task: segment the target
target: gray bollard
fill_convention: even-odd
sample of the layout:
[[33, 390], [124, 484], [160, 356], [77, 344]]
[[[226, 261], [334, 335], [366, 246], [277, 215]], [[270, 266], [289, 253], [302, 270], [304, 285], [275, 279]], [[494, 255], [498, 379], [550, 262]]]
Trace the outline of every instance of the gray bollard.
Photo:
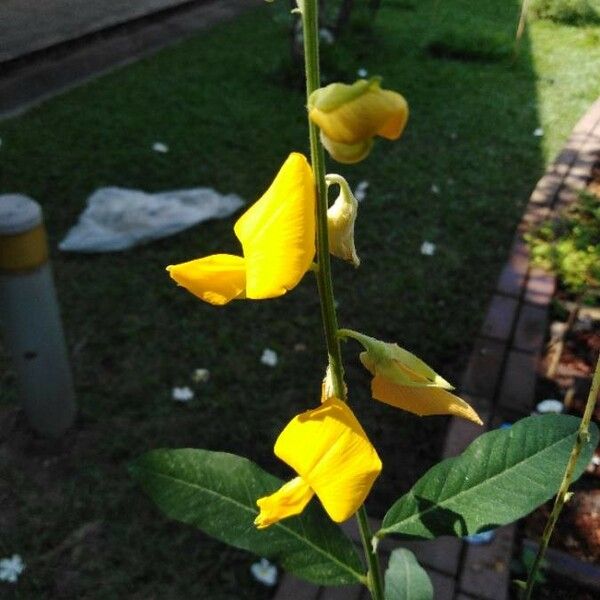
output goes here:
[[50, 265], [48, 259], [48, 250], [41, 208], [36, 202], [24, 195], [0, 195], [0, 324], [5, 345], [13, 360], [21, 402], [31, 424], [39, 433], [56, 438], [72, 425], [76, 412], [73, 384]]

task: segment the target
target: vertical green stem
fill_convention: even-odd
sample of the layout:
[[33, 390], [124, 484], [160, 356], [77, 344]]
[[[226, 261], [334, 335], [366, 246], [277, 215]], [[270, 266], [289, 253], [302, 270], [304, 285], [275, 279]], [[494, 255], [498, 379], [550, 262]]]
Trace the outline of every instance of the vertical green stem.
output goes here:
[[564, 505], [568, 498], [569, 488], [573, 478], [573, 474], [583, 445], [589, 440], [589, 425], [600, 389], [600, 356], [599, 356], [584, 413], [579, 427], [578, 434], [571, 452], [563, 478], [550, 515], [541, 538], [540, 545], [529, 575], [524, 595], [525, 600], [530, 600], [535, 582], [536, 575], [548, 545], [556, 523]]
[[[320, 142], [317, 126], [309, 120], [309, 128], [311, 160], [316, 185], [317, 201], [317, 243], [318, 265], [317, 279], [321, 304], [321, 309], [333, 386], [336, 396], [345, 400], [345, 390], [343, 380], [343, 367], [341, 357], [340, 343], [337, 334], [338, 327], [334, 301], [328, 240], [327, 217], [327, 188], [325, 180], [325, 161], [323, 148]], [[318, 32], [318, 10], [316, 0], [305, 0], [302, 12], [306, 77], [307, 101], [312, 92], [320, 87]]]
[[[308, 119], [309, 129], [311, 160], [315, 180], [317, 201], [316, 205], [318, 270], [316, 274], [329, 362], [334, 392], [338, 398], [346, 400], [343, 367], [339, 340], [337, 335], [338, 327], [332, 280], [328, 237], [327, 216], [328, 206], [324, 151], [319, 139], [318, 128]], [[303, 28], [307, 100], [313, 92], [320, 87], [318, 31], [318, 9], [317, 0], [305, 0], [301, 3]], [[368, 585], [373, 600], [383, 600], [383, 587], [378, 557], [371, 545], [372, 534], [369, 525], [365, 507], [361, 506], [357, 513], [357, 518], [362, 542], [368, 565]]]

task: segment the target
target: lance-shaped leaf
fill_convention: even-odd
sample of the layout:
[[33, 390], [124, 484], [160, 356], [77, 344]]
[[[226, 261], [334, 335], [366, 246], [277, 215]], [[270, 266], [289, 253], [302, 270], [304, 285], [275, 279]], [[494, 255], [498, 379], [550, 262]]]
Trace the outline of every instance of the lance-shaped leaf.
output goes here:
[[283, 568], [300, 577], [319, 584], [338, 585], [355, 583], [363, 580], [363, 566], [351, 541], [326, 516], [319, 505], [313, 502], [301, 515], [276, 524], [265, 530], [257, 530], [253, 522], [258, 513], [256, 499], [273, 492], [283, 483], [247, 459], [232, 454], [196, 449], [175, 450], [154, 450], [138, 458], [130, 467], [131, 472], [162, 511], [169, 517], [195, 526], [212, 536], [233, 546], [247, 550], [280, 563]]
[[388, 567], [385, 574], [385, 600], [433, 600], [434, 596], [433, 586], [429, 577], [425, 570], [420, 566], [413, 553], [406, 549], [400, 548], [393, 551], [391, 554]]
[[[545, 415], [525, 418], [508, 429], [496, 430], [480, 436], [458, 457], [448, 459], [434, 466], [420, 479], [410, 491], [393, 505], [385, 516], [381, 530], [376, 534], [379, 538], [392, 533], [415, 538], [432, 539], [443, 535], [464, 536], [495, 528], [519, 519], [553, 496], [558, 490], [574, 442], [577, 436], [580, 419], [564, 415]], [[590, 438], [583, 448], [574, 475], [579, 477], [588, 463], [598, 442], [598, 428], [594, 425], [590, 430]]]

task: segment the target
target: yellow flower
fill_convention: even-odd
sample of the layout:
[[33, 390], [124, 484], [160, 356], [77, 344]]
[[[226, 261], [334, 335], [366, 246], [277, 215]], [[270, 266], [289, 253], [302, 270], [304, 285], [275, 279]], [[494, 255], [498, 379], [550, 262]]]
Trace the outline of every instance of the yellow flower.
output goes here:
[[356, 252], [354, 241], [354, 229], [358, 208], [358, 203], [344, 178], [334, 174], [327, 174], [326, 179], [327, 185], [336, 184], [340, 186], [340, 192], [336, 200], [327, 212], [329, 245], [330, 253], [339, 258], [349, 261], [357, 268], [360, 264], [360, 260]]
[[299, 414], [287, 425], [278, 438], [274, 449], [275, 455], [297, 471], [298, 476], [284, 485], [272, 495], [256, 500], [261, 511], [254, 522], [260, 530], [280, 520], [301, 513], [315, 493], [333, 522], [341, 522], [352, 516], [363, 503], [382, 468], [381, 461], [356, 418], [348, 406], [337, 398], [328, 398], [319, 408]]
[[310, 119], [321, 129], [321, 141], [333, 158], [339, 162], [346, 163], [358, 162], [367, 156], [372, 146], [372, 138], [376, 135], [392, 140], [398, 139], [404, 130], [409, 114], [407, 102], [402, 95], [393, 91], [380, 89], [380, 78], [373, 78], [369, 80], [360, 79], [351, 85], [335, 83], [319, 89], [311, 94], [308, 105]]
[[315, 188], [312, 170], [305, 157], [298, 153], [291, 153], [265, 194], [240, 217], [234, 227], [234, 231], [242, 246], [243, 256], [218, 254], [167, 267], [170, 275], [175, 281], [206, 302], [216, 305], [223, 305], [234, 299], [263, 299], [281, 296], [296, 286], [309, 268], [315, 254]]
[[421, 416], [445, 414], [449, 414], [469, 420], [481, 425], [482, 421], [472, 407], [466, 402], [449, 391], [455, 388], [434, 371], [419, 358], [395, 344], [383, 342], [351, 330], [343, 329], [339, 331], [340, 337], [350, 337], [362, 344], [365, 350], [359, 357], [362, 363], [374, 376], [371, 385], [372, 398]]

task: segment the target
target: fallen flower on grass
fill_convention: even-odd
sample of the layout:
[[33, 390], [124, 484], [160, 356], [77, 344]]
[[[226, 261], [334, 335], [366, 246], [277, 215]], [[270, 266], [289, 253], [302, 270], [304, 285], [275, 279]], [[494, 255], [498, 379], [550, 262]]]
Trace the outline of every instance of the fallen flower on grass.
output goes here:
[[192, 380], [196, 383], [205, 383], [209, 381], [210, 377], [210, 370], [203, 368], [198, 368], [193, 371]]
[[262, 558], [259, 562], [253, 563], [250, 568], [251, 573], [256, 580], [266, 586], [271, 587], [275, 586], [278, 578], [277, 567], [271, 563], [266, 558]]
[[434, 183], [434, 184], [431, 185], [431, 191], [432, 193], [437, 195], [440, 194], [440, 189], [438, 185]]
[[424, 241], [421, 246], [420, 251], [422, 255], [431, 256], [435, 255], [436, 249], [436, 245], [433, 243], [426, 241]]
[[273, 349], [265, 348], [261, 356], [260, 362], [266, 366], [275, 367], [278, 362], [278, 357], [276, 352]]
[[26, 567], [20, 555], [14, 554], [9, 558], [0, 559], [0, 581], [5, 581], [11, 583], [16, 583], [20, 575]]
[[354, 191], [354, 196], [358, 202], [362, 202], [366, 197], [366, 193], [369, 186], [369, 182], [364, 180], [359, 182]]
[[536, 137], [542, 137], [544, 134], [544, 130], [540, 127], [539, 127], [534, 130], [533, 135]]
[[366, 69], [362, 67], [357, 70], [357, 75], [362, 78], [363, 78], [367, 77], [368, 73], [367, 69]]
[[153, 150], [158, 153], [168, 153], [169, 151], [169, 147], [165, 144], [161, 142], [155, 142], [152, 146], [152, 150]]
[[190, 388], [186, 386], [180, 387], [174, 387], [172, 391], [172, 399], [181, 402], [186, 403], [192, 400], [194, 396], [194, 392]]

